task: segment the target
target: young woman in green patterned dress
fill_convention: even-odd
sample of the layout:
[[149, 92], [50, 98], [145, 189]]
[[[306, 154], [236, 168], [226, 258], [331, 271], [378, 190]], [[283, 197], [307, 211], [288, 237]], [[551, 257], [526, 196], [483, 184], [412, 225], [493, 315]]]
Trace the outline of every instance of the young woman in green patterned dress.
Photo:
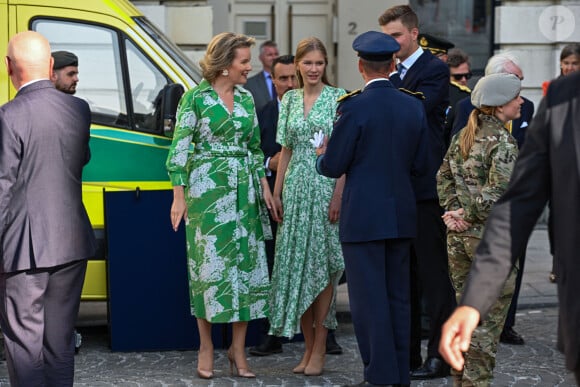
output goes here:
[[326, 76], [327, 56], [325, 47], [318, 38], [307, 38], [299, 42], [295, 57], [298, 78], [301, 88], [288, 91], [281, 101], [278, 124], [277, 141], [282, 147], [274, 193], [274, 219], [281, 221], [277, 236], [270, 306], [270, 335], [291, 337], [301, 329], [305, 340], [305, 350], [302, 360], [293, 372], [308, 375], [320, 375], [324, 364], [327, 330], [336, 328], [333, 297], [340, 277], [344, 269], [344, 263], [338, 235], [338, 222], [344, 178], [336, 180], [321, 176], [315, 171], [316, 151], [310, 141], [319, 130], [329, 137], [332, 130], [338, 99], [346, 91], [330, 86]]
[[233, 323], [233, 339], [227, 354], [232, 371], [234, 365], [238, 376], [251, 378], [256, 376], [249, 369], [245, 354], [245, 338], [248, 320], [267, 317], [269, 286], [264, 240], [270, 233], [267, 212], [262, 203], [272, 207], [272, 198], [265, 176], [258, 123], [251, 94], [238, 85], [244, 84], [251, 69], [250, 48], [254, 42], [253, 38], [227, 32], [214, 36], [201, 63], [204, 79], [200, 84], [183, 95], [178, 109], [176, 129], [166, 164], [173, 186], [174, 198], [171, 210], [171, 222], [176, 231], [183, 218], [186, 225], [191, 312], [197, 319], [200, 338], [197, 372], [200, 378], [213, 378], [213, 345], [211, 335], [211, 323]]

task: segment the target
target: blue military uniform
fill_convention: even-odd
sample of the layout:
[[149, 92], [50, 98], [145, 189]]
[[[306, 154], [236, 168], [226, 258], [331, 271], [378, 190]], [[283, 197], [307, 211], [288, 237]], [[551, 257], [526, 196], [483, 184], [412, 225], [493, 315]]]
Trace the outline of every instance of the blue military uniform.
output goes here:
[[[337, 110], [333, 133], [329, 141], [326, 153], [317, 159], [317, 170], [323, 175], [336, 178], [346, 173], [339, 228], [349, 286], [349, 296], [352, 318], [364, 368], [364, 376], [367, 383], [383, 385], [409, 383], [409, 337], [410, 333], [409, 284], [409, 254], [411, 242], [416, 232], [416, 206], [411, 175], [426, 174], [427, 124], [423, 107], [418, 100], [397, 90], [387, 78], [377, 78], [369, 82], [362, 91], [343, 97]], [[388, 35], [373, 30], [362, 34], [354, 40], [353, 47], [364, 60], [388, 62], [399, 49], [398, 43]]]
[[415, 369], [413, 377], [419, 379], [446, 375], [448, 367], [444, 365], [438, 350], [441, 327], [456, 306], [454, 293], [449, 277], [445, 232], [445, 227], [441, 217], [443, 213], [438, 200], [435, 177], [443, 159], [446, 149], [444, 134], [445, 113], [449, 105], [449, 87], [450, 73], [447, 65], [428, 50], [424, 51], [406, 71], [403, 78], [396, 73], [390, 78], [395, 86], [424, 94], [422, 102], [429, 127], [429, 173], [414, 181], [417, 204], [417, 236], [412, 246], [411, 257], [411, 308], [412, 312], [411, 341], [411, 361], [414, 369], [421, 363], [421, 293], [425, 301], [430, 323], [427, 356], [423, 367]]

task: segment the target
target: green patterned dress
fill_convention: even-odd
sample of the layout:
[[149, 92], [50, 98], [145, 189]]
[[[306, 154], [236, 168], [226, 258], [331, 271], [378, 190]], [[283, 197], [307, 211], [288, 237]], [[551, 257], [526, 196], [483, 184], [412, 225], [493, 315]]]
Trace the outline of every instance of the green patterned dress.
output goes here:
[[[232, 115], [207, 80], [203, 80], [199, 85], [184, 94], [178, 108], [176, 129], [166, 164], [172, 184], [184, 186], [188, 212], [186, 226], [191, 313], [195, 316], [213, 323], [244, 321], [266, 317], [268, 313], [269, 286], [264, 241], [270, 231], [267, 214], [264, 209], [259, 178], [264, 177], [263, 156], [260, 146], [260, 135], [252, 97], [244, 88], [234, 87], [234, 107]], [[193, 141], [194, 150], [189, 152]]]
[[[284, 218], [278, 230], [276, 243], [275, 260], [272, 276], [272, 288], [270, 302], [270, 333], [279, 336], [291, 337], [300, 331], [300, 318], [315, 299], [329, 283], [333, 284], [335, 290], [344, 269], [344, 263], [338, 235], [338, 223], [331, 224], [328, 219], [329, 204], [333, 194], [336, 180], [319, 175], [315, 169], [316, 155], [314, 147], [309, 141], [321, 129], [328, 137], [332, 131], [338, 98], [346, 92], [342, 89], [325, 86], [305, 120], [304, 115], [303, 89], [290, 90], [283, 97], [280, 108], [277, 135], [277, 142], [293, 152], [285, 175], [282, 196]], [[324, 325], [332, 329], [336, 327], [334, 296], [330, 311]]]

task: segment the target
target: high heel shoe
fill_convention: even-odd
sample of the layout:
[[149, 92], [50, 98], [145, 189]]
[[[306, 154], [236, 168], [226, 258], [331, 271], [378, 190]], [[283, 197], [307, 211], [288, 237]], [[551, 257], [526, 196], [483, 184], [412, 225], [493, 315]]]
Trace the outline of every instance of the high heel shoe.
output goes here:
[[325, 355], [324, 353], [320, 355], [316, 354], [312, 354], [307, 365], [304, 370], [304, 376], [318, 376], [322, 374], [323, 368], [325, 361]]
[[300, 362], [292, 371], [293, 373], [298, 374], [303, 374], [306, 367], [307, 366], [301, 363]]
[[[232, 376], [236, 376], [244, 378], [254, 378], [257, 376], [248, 368], [239, 368], [232, 353], [228, 350], [227, 355], [230, 365], [230, 372]], [[236, 371], [236, 373], [234, 373], [234, 372], [234, 367]]]
[[214, 375], [213, 370], [213, 350], [209, 351], [211, 355], [209, 366], [208, 369], [203, 369], [200, 363], [203, 363], [208, 364], [204, 362], [200, 362], [202, 355], [202, 353], [206, 354], [208, 351], [203, 350], [205, 351], [200, 351], [198, 354], [198, 359], [197, 374], [199, 378], [204, 379], [212, 379]]
[[203, 370], [198, 368], [197, 370], [197, 374], [199, 378], [204, 379], [212, 379], [214, 375], [213, 372], [214, 371]]

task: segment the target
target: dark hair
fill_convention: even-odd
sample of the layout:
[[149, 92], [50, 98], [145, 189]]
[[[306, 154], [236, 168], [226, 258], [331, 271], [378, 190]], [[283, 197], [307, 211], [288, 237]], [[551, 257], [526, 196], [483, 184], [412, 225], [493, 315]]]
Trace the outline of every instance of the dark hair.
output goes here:
[[560, 56], [560, 61], [564, 60], [566, 58], [571, 55], [574, 55], [580, 58], [580, 44], [576, 43], [572, 43], [565, 46], [562, 50]]
[[400, 20], [405, 27], [410, 30], [414, 28], [418, 28], [418, 18], [416, 14], [410, 6], [406, 5], [398, 5], [392, 7], [388, 9], [380, 16], [378, 20], [381, 27], [393, 21]]
[[470, 65], [469, 61], [469, 57], [465, 52], [460, 49], [456, 48], [452, 49], [448, 51], [448, 56], [447, 63], [449, 67], [457, 67], [462, 64], [466, 62], [469, 66]]
[[272, 77], [274, 77], [275, 69], [275, 65], [280, 64], [289, 65], [294, 63], [295, 57], [292, 55], [283, 55], [275, 58], [272, 64]]
[[[306, 54], [313, 51], [320, 51], [324, 57], [325, 65], [324, 72], [322, 76], [322, 82], [327, 85], [331, 85], [327, 77], [326, 68], [328, 64], [328, 57], [326, 49], [324, 45], [321, 40], [315, 37], [310, 37], [301, 40], [297, 46], [295, 58], [295, 63], [298, 69], [299, 63]], [[297, 76], [301, 89], [304, 85], [304, 81], [301, 74], [297, 68]]]
[[368, 72], [379, 73], [383, 74], [388, 73], [392, 62], [393, 62], [393, 57], [385, 61], [371, 61], [361, 58], [360, 59], [363, 68]]

